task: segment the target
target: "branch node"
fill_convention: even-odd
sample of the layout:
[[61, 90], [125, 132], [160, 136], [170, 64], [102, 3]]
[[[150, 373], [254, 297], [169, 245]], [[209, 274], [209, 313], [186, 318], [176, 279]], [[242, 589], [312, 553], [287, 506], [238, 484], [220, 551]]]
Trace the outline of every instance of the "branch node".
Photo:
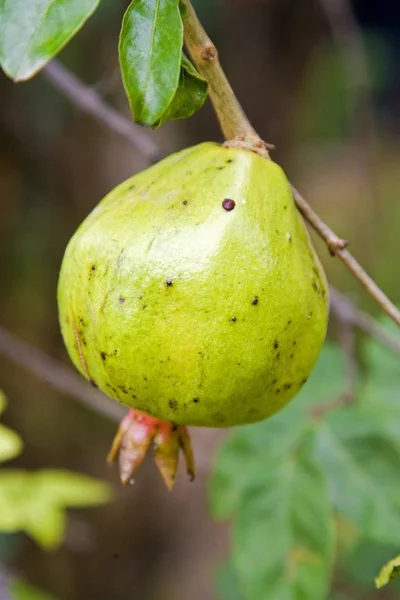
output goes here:
[[327, 245], [331, 256], [335, 256], [336, 255], [338, 251], [343, 250], [349, 245], [349, 241], [347, 240], [335, 237], [327, 241]]
[[207, 45], [202, 49], [200, 54], [200, 58], [205, 61], [208, 61], [216, 59], [218, 57], [218, 53], [216, 47], [212, 44], [208, 44], [210, 45]]

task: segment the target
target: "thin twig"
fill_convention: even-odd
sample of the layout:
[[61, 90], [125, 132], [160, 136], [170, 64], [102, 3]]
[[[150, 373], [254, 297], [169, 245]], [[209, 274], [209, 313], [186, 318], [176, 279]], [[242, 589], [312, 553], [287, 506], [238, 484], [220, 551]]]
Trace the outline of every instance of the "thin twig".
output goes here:
[[268, 145], [262, 141], [252, 126], [234, 93], [219, 61], [217, 49], [202, 26], [195, 12], [190, 0], [182, 0], [186, 6], [188, 14], [184, 21], [184, 41], [187, 49], [201, 75], [207, 80], [209, 87], [209, 95], [225, 138], [229, 142], [236, 140], [246, 141], [264, 157], [269, 158]]
[[0, 326], [0, 354], [46, 381], [55, 389], [62, 393], [66, 393], [98, 413], [118, 422], [126, 412], [116, 402], [109, 399], [99, 391], [95, 390], [80, 376], [64, 365], [28, 343], [20, 339]]
[[297, 206], [302, 215], [325, 242], [331, 254], [338, 256], [341, 260], [387, 314], [400, 326], [400, 312], [394, 304], [390, 300], [347, 249], [347, 241], [340, 238], [325, 224], [306, 201], [296, 188], [292, 186], [293, 195]]
[[94, 89], [83, 83], [73, 74], [57, 61], [53, 61], [44, 68], [43, 73], [47, 80], [74, 104], [78, 108], [91, 116], [128, 142], [132, 146], [146, 156], [150, 161], [154, 161], [160, 158], [160, 150], [158, 144], [139, 126], [130, 121], [126, 118], [118, 111], [106, 103]]

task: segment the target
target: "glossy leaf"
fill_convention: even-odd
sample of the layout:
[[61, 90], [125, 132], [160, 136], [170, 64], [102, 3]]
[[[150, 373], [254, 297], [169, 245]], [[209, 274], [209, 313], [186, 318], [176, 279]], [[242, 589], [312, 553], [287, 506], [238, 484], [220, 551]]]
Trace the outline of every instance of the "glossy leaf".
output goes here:
[[234, 528], [234, 547], [233, 562], [246, 600], [258, 600], [263, 597], [271, 600], [294, 599], [321, 600], [326, 596], [330, 585], [334, 545], [333, 519], [324, 474], [313, 457], [308, 443], [303, 442], [301, 447], [295, 447], [278, 461], [266, 460], [264, 472], [257, 485], [249, 488], [242, 498], [242, 502]]
[[124, 15], [120, 37], [119, 54], [123, 82], [129, 101], [134, 120], [141, 124], [151, 126], [157, 123], [170, 104], [178, 87], [183, 39], [183, 26], [179, 6], [179, 0], [133, 0]]
[[13, 470], [8, 470], [0, 473], [0, 531], [9, 532], [24, 531], [30, 535], [44, 548], [48, 550], [56, 549], [61, 542], [65, 527], [66, 517], [65, 510], [69, 507], [98, 505], [107, 502], [111, 496], [109, 487], [103, 483], [84, 476], [64, 471], [46, 470], [32, 473]]
[[383, 566], [378, 575], [375, 579], [375, 584], [377, 589], [379, 589], [387, 584], [398, 576], [400, 572], [400, 555], [390, 560]]
[[180, 77], [178, 88], [170, 104], [160, 119], [154, 126], [158, 127], [167, 121], [188, 118], [198, 111], [203, 105], [207, 97], [208, 91], [208, 85], [205, 79], [204, 80], [183, 53], [182, 58]]
[[1, 0], [0, 5], [0, 63], [7, 75], [16, 81], [22, 81], [30, 78], [55, 56], [78, 31], [97, 8], [100, 0]]

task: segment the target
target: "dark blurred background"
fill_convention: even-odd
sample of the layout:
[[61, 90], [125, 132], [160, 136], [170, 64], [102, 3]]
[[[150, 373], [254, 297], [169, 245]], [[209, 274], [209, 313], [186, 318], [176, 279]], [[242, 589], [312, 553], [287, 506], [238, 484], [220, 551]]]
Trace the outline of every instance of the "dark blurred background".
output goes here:
[[[351, 250], [393, 300], [400, 302], [400, 280], [398, 273], [400, 214], [400, 3], [390, 0], [259, 0], [199, 0], [194, 3], [207, 30], [219, 48], [222, 63], [251, 121], [264, 139], [277, 147], [273, 155], [311, 204], [339, 235], [351, 241]], [[105, 459], [116, 425], [47, 386], [43, 381], [0, 356], [0, 385], [11, 401], [4, 422], [19, 432], [25, 441], [25, 453], [13, 464], [31, 469], [50, 467], [67, 468], [113, 482], [117, 499], [105, 507], [72, 513], [62, 550], [47, 555], [26, 537], [0, 537], [0, 556], [35, 584], [62, 600], [214, 600], [213, 582], [216, 566], [223, 557], [230, 539], [226, 526], [211, 521], [207, 508], [207, 472], [222, 434], [211, 431], [194, 431], [199, 475], [193, 484], [181, 472], [173, 494], [166, 492], [151, 460], [146, 462], [132, 487], [121, 489], [116, 471], [106, 467]], [[59, 267], [67, 241], [83, 218], [113, 186], [146, 166], [146, 159], [114, 134], [77, 110], [40, 74], [31, 82], [16, 85], [0, 74], [0, 322], [21, 337], [69, 365], [57, 323], [56, 288]], [[128, 108], [118, 74], [117, 39], [126, 0], [103, 0], [98, 11], [60, 56], [64, 64], [128, 116]], [[190, 121], [169, 124], [152, 134], [164, 154], [207, 139], [222, 139], [209, 104]], [[331, 282], [354, 297], [361, 306], [375, 313], [376, 307], [337, 259], [331, 258], [323, 245], [315, 241]]]

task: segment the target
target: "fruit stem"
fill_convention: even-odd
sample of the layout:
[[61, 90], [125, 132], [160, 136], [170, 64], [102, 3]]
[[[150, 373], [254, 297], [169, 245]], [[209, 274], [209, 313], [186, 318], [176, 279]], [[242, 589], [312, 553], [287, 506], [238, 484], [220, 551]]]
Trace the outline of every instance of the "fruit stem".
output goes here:
[[184, 41], [187, 49], [198, 71], [207, 80], [209, 87], [209, 94], [224, 136], [227, 141], [226, 146], [246, 148], [259, 154], [265, 158], [269, 158], [268, 150], [271, 146], [262, 141], [250, 123], [232, 89], [219, 61], [217, 49], [207, 34], [197, 16], [190, 0], [181, 0], [187, 9], [188, 14], [184, 21]]

